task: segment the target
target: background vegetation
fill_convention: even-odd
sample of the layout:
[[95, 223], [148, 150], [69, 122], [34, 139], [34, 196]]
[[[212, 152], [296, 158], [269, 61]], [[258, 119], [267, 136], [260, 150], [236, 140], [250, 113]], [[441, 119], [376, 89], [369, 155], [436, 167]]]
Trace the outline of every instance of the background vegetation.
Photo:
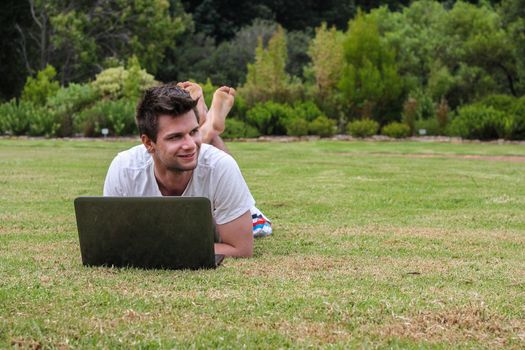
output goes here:
[[364, 142], [228, 143], [259, 206], [274, 221], [274, 235], [255, 241], [255, 256], [251, 259], [227, 259], [220, 269], [209, 271], [147, 271], [135, 269], [90, 268], [81, 265], [73, 206], [75, 196], [100, 194], [108, 165], [116, 153], [132, 146], [136, 141], [2, 140], [0, 149], [0, 348], [60, 349], [77, 348], [321, 348], [450, 349], [523, 349], [525, 345], [525, 257], [523, 253], [525, 225], [525, 151], [521, 145], [424, 143], [420, 142]]
[[[359, 137], [375, 133], [398, 136], [417, 135], [449, 135], [481, 139], [523, 139], [525, 134], [525, 42], [522, 34], [525, 29], [525, 7], [520, 0], [483, 1], [477, 2], [424, 0], [410, 1], [381, 0], [373, 1], [253, 1], [240, 7], [237, 2], [213, 0], [199, 1], [162, 0], [146, 1], [76, 1], [8, 0], [1, 5], [3, 39], [0, 50], [2, 83], [0, 91], [0, 134], [24, 134], [53, 136], [98, 135], [101, 128], [107, 128], [113, 136], [133, 133], [133, 115], [129, 111], [143, 89], [159, 82], [193, 80], [205, 85], [209, 96], [219, 84], [238, 87], [239, 95], [232, 117], [230, 137], [256, 136], [261, 134], [330, 136], [336, 133], [349, 133]], [[366, 123], [348, 126], [358, 120]]]

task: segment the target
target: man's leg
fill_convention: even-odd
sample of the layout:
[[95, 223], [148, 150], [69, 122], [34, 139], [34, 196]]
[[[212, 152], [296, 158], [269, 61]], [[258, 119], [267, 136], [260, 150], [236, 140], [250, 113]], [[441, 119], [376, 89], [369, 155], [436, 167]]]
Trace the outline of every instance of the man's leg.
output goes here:
[[216, 90], [213, 96], [212, 102], [205, 121], [201, 127], [201, 131], [203, 139], [203, 142], [208, 143], [226, 152], [228, 152], [225, 144], [220, 136], [225, 128], [225, 120], [233, 105], [236, 92], [234, 88], [223, 86]]
[[[235, 93], [235, 89], [224, 86], [215, 91], [210, 109], [207, 113], [205, 118], [201, 117], [201, 130], [203, 142], [213, 145], [217, 148], [229, 153], [225, 144], [220, 136], [224, 130], [225, 126], [225, 120], [234, 103]], [[270, 235], [272, 231], [271, 221], [256, 207], [252, 207], [251, 209], [253, 232], [254, 237], [262, 237]], [[204, 99], [201, 87], [194, 83], [187, 82], [178, 84], [189, 92], [193, 99], [198, 99], [197, 107], [200, 114], [207, 110]]]

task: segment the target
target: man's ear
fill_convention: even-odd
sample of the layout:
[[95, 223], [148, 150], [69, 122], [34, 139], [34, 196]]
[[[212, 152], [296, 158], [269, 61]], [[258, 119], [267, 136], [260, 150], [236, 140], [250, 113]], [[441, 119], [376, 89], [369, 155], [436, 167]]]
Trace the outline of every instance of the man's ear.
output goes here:
[[147, 135], [143, 134], [141, 136], [141, 140], [143, 144], [146, 148], [149, 154], [154, 152], [154, 143]]

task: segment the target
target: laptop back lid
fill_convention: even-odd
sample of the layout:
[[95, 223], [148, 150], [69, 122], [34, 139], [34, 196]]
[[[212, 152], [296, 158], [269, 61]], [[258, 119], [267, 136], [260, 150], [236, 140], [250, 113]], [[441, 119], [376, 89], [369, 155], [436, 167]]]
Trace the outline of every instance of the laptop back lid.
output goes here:
[[206, 198], [196, 197], [77, 197], [74, 202], [83, 265], [172, 269], [191, 269], [215, 267], [214, 240], [210, 201]]

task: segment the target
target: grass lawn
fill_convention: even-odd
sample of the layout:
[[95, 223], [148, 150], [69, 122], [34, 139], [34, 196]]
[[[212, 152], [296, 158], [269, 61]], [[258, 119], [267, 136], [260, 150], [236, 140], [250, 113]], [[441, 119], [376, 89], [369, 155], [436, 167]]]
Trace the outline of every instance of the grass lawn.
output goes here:
[[170, 271], [84, 267], [81, 263], [72, 200], [79, 195], [100, 195], [107, 167], [116, 153], [136, 143], [131, 141], [0, 140], [0, 348], [20, 347], [25, 348], [282, 348], [294, 347], [377, 348], [525, 348], [525, 145], [421, 143], [417, 142], [347, 142], [325, 141], [286, 143], [229, 143], [229, 147], [240, 166], [260, 209], [274, 221], [274, 236], [255, 241], [255, 258], [242, 260], [228, 259], [218, 270]]

